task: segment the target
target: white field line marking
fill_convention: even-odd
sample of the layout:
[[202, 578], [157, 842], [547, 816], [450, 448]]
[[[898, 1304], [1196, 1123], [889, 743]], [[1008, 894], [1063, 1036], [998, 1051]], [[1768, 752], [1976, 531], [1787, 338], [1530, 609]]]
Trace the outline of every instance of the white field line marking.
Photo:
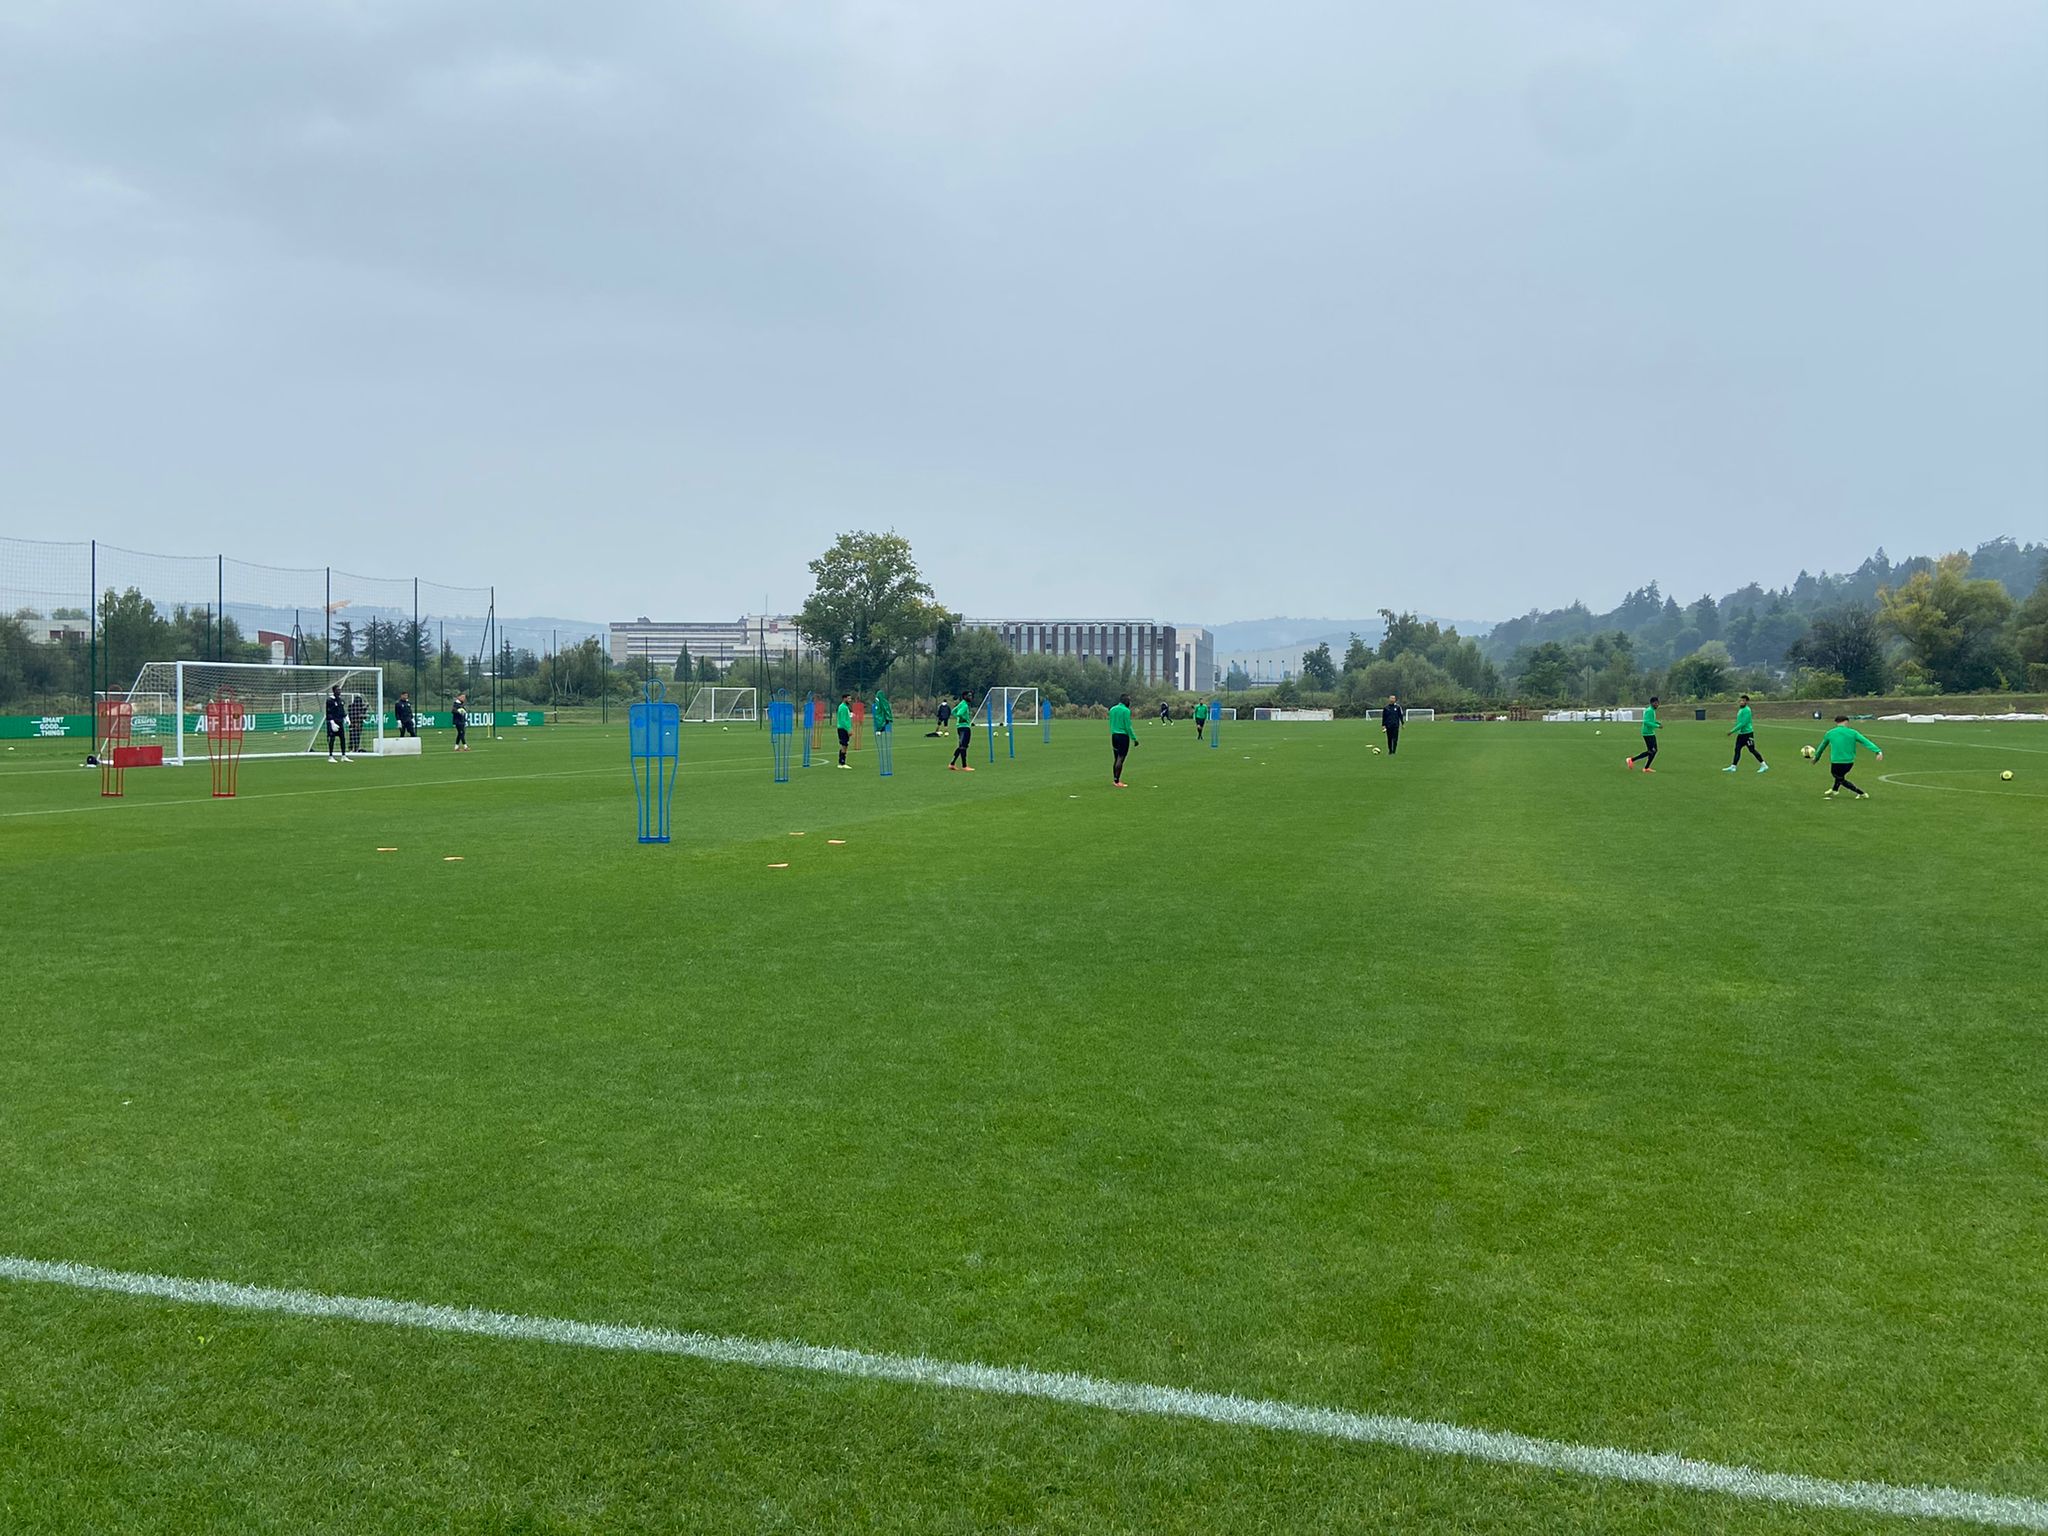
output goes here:
[[2007, 788], [1984, 788], [1968, 786], [1931, 785], [1912, 782], [1913, 779], [1944, 775], [1981, 777], [1989, 769], [1952, 770], [1916, 770], [1909, 773], [1889, 773], [1879, 775], [1878, 782], [1902, 787], [1945, 792], [1972, 793], [2013, 798], [2048, 798], [2041, 793]]
[[[620, 767], [519, 774], [483, 774], [433, 780], [404, 780], [374, 784], [328, 785], [315, 789], [244, 793], [238, 797], [244, 801], [374, 792], [391, 790], [564, 779], [615, 774], [630, 783], [629, 770], [622, 763]], [[102, 800], [97, 797], [85, 803], [72, 806], [5, 812], [0, 812], [0, 820], [132, 809], [211, 805], [217, 803], [206, 797], [153, 800]], [[690, 771], [692, 777], [709, 773], [752, 771], [756, 765], [723, 763], [702, 765]]]
[[[237, 797], [248, 801], [458, 785], [561, 779], [615, 773], [617, 769], [592, 769], [542, 773], [468, 776], [435, 780], [404, 780], [380, 784], [329, 785], [322, 788], [251, 793]], [[0, 813], [0, 819], [8, 819], [133, 809], [215, 805], [210, 798], [183, 798], [159, 800], [97, 799], [81, 805]]]
[[[2024, 753], [2031, 755], [2048, 755], [2048, 748], [2017, 746], [2009, 743], [1984, 741], [1976, 742], [1924, 737], [1916, 733], [1923, 728], [1899, 723], [1863, 722], [1860, 724], [1876, 724], [1882, 733], [1893, 738], [1895, 743], [1947, 746], [1969, 749]], [[1772, 721], [1762, 723], [1774, 729], [1802, 729], [1795, 723]], [[2007, 722], [2008, 726], [2012, 724], [2027, 724], [2033, 722]], [[1823, 722], [1812, 722], [1815, 727], [1821, 726]]]
[[270, 1314], [326, 1319], [585, 1348], [676, 1356], [712, 1362], [964, 1391], [1402, 1449], [1793, 1506], [1975, 1523], [2031, 1531], [2048, 1531], [2048, 1500], [1947, 1488], [1826, 1479], [1446, 1424], [1084, 1376], [757, 1339], [509, 1314], [375, 1297], [360, 1297], [110, 1270], [79, 1264], [0, 1255], [0, 1279]]

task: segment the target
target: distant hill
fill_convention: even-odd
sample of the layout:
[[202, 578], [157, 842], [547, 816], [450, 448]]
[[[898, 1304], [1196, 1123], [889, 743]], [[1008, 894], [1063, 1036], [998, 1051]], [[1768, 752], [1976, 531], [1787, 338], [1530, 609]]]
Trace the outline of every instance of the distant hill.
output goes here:
[[[1292, 649], [1311, 649], [1319, 643], [1329, 643], [1334, 651], [1342, 652], [1354, 632], [1371, 645], [1378, 644], [1384, 633], [1384, 622], [1376, 614], [1369, 618], [1343, 619], [1274, 618], [1209, 626], [1218, 655]], [[1483, 636], [1493, 627], [1490, 621], [1435, 619], [1438, 623], [1457, 628], [1462, 635]]]
[[[1841, 608], [1875, 609], [1879, 589], [1897, 586], [1934, 565], [1934, 556], [1921, 555], [1895, 562], [1881, 548], [1853, 571], [1834, 574], [1801, 572], [1790, 585], [1770, 590], [1754, 582], [1718, 598], [1710, 593], [1688, 601], [1666, 594], [1654, 580], [1630, 593], [1612, 610], [1596, 614], [1582, 602], [1551, 610], [1536, 610], [1493, 626], [1482, 645], [1490, 661], [1511, 666], [1518, 652], [1553, 641], [1566, 646], [1616, 632], [1628, 636], [1637, 666], [1662, 666], [1691, 653], [1707, 641], [1722, 641], [1737, 665], [1778, 666], [1817, 615]], [[1981, 544], [1971, 555], [1971, 576], [1998, 580], [2016, 600], [2025, 598], [2048, 573], [2048, 543], [2020, 543], [2004, 537]]]

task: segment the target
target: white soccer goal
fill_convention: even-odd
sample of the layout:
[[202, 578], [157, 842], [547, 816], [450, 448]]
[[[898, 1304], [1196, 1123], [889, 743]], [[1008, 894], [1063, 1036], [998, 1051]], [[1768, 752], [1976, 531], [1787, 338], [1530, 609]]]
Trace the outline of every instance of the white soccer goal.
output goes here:
[[163, 745], [166, 765], [205, 759], [205, 707], [217, 699], [232, 697], [242, 706], [246, 736], [242, 757], [286, 757], [313, 751], [323, 744], [326, 699], [332, 687], [339, 683], [345, 705], [360, 705], [360, 747], [351, 750], [379, 751], [384, 738], [383, 676], [381, 667], [175, 661], [146, 663], [129, 691], [116, 695], [134, 705], [136, 735], [151, 735]]
[[1434, 708], [1407, 708], [1404, 712], [1404, 723], [1431, 723], [1435, 721], [1437, 712]]
[[680, 720], [700, 723], [754, 721], [757, 717], [757, 690], [752, 687], [730, 687], [706, 684], [698, 686], [681, 712]]
[[1034, 686], [990, 688], [984, 696], [973, 717], [976, 725], [990, 730], [1004, 728], [1008, 723], [1038, 725], [1040, 709], [1040, 691]]

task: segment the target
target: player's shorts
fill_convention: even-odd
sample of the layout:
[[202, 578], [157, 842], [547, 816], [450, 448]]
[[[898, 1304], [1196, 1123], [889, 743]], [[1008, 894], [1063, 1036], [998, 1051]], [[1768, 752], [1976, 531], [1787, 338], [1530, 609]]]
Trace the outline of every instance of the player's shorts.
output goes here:
[[1112, 733], [1111, 740], [1114, 751], [1120, 755], [1127, 754], [1131, 744], [1131, 737], [1124, 733]]
[[1754, 733], [1741, 733], [1735, 739], [1735, 751], [1740, 752], [1743, 748], [1754, 745]]
[[849, 729], [843, 728], [838, 728], [837, 733], [839, 745], [843, 748], [849, 745], [851, 737], [851, 733]]

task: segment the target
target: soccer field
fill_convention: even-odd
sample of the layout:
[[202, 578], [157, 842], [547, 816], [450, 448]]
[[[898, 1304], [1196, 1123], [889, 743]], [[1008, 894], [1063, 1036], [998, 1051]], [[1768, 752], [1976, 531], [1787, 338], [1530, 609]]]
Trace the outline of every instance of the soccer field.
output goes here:
[[[237, 801], [211, 802], [204, 767], [129, 774], [126, 800], [104, 803], [67, 742], [0, 758], [0, 847], [8, 957], [0, 1118], [0, 1531], [1874, 1531], [2048, 1526], [2048, 906], [2048, 727], [1865, 725], [1887, 754], [1857, 771], [1870, 802], [1824, 801], [1811, 724], [1762, 723], [1772, 773], [1727, 775], [1726, 724], [1670, 726], [1655, 777], [1621, 772], [1630, 726], [1425, 724], [1385, 758], [1365, 724], [1226, 724], [1221, 750], [1143, 720], [1125, 792], [1110, 789], [1104, 725], [1065, 721], [967, 777], [906, 721], [891, 779], [818, 767], [771, 784], [765, 732], [686, 727], [673, 847], [637, 847], [622, 726], [555, 727], [409, 761], [245, 763]], [[262, 1287], [214, 1293], [139, 1276]], [[1064, 1375], [976, 1377], [962, 1363]]]

